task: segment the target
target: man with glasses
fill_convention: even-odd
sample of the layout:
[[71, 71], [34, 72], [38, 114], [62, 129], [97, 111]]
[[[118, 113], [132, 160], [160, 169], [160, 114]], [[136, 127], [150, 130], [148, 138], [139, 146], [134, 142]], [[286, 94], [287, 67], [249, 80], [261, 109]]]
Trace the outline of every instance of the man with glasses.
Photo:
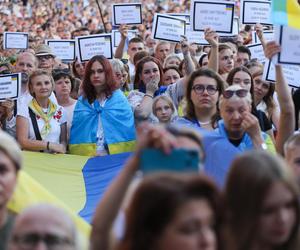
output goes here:
[[251, 96], [249, 91], [237, 85], [232, 85], [226, 89], [220, 98], [219, 103], [220, 114], [222, 119], [218, 123], [218, 127], [217, 131], [220, 135], [225, 137], [232, 145], [236, 147], [242, 151], [252, 149], [263, 149], [265, 150], [269, 148], [266, 143], [267, 135], [261, 132], [260, 127], [258, 120], [251, 112]]
[[77, 232], [73, 222], [66, 212], [59, 208], [48, 204], [38, 204], [40, 205], [35, 205], [24, 210], [16, 219], [13, 228], [8, 247], [9, 250], [33, 250], [38, 249], [61, 250], [72, 250], [79, 249], [78, 245]]
[[213, 178], [221, 187], [224, 185], [228, 171], [233, 161], [237, 155], [245, 151], [254, 149], [261, 150], [266, 150], [275, 152], [275, 149], [271, 139], [266, 133], [261, 132], [258, 120], [251, 112], [251, 96], [248, 90], [244, 89], [238, 85], [232, 85], [225, 90], [221, 95], [219, 101], [219, 105], [220, 115], [222, 119], [218, 121], [218, 126], [214, 132], [203, 134], [206, 157], [205, 164], [205, 173]]
[[38, 61], [38, 68], [44, 69], [51, 73], [55, 63], [55, 59], [54, 61], [55, 56], [52, 51], [52, 50], [49, 46], [45, 44], [41, 44], [36, 48], [35, 55], [37, 57]]

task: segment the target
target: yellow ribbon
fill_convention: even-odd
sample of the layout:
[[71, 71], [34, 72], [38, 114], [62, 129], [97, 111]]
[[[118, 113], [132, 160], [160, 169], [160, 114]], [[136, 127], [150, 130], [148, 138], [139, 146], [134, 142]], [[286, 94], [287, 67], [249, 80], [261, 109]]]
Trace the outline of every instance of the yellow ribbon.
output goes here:
[[41, 131], [40, 132], [42, 139], [45, 139], [50, 132], [51, 131], [51, 127], [50, 122], [57, 109], [57, 105], [53, 103], [49, 98], [48, 102], [49, 102], [47, 113], [44, 113], [43, 109], [42, 108], [35, 99], [31, 99], [33, 100], [29, 103], [29, 106], [35, 114], [43, 119], [45, 123]]

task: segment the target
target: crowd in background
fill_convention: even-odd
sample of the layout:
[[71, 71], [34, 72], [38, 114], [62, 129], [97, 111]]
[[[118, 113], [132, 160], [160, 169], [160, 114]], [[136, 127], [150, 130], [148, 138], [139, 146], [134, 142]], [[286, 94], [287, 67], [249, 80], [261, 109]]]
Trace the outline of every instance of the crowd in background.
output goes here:
[[[214, 30], [207, 28], [204, 33], [208, 46], [202, 46], [189, 42], [187, 38], [178, 43], [154, 40], [151, 35], [154, 13], [189, 13], [190, 1], [143, 0], [143, 24], [132, 27], [125, 25], [113, 27], [111, 23], [111, 1], [90, 1], [86, 0], [62, 1], [29, 1], [0, 1], [0, 34], [6, 31], [29, 33], [29, 48], [25, 50], [3, 49], [3, 37], [0, 41], [0, 74], [21, 73], [21, 93], [17, 100], [6, 100], [0, 103], [0, 234], [0, 249], [32, 249], [43, 244], [52, 249], [79, 249], [75, 226], [60, 209], [45, 204], [29, 208], [16, 217], [5, 208], [16, 185], [18, 173], [22, 166], [22, 150], [50, 153], [73, 154], [104, 157], [125, 152], [133, 152], [131, 157], [106, 192], [97, 207], [92, 225], [91, 249], [160, 249], [215, 250], [220, 249], [281, 250], [300, 249], [300, 206], [299, 202], [300, 166], [300, 136], [296, 131], [299, 126], [299, 91], [289, 87], [280, 64], [275, 65], [276, 83], [266, 81], [263, 76], [264, 65], [257, 60], [246, 45], [251, 43], [252, 31], [255, 31], [263, 47], [266, 59], [270, 59], [282, 50], [276, 42], [266, 42], [262, 31], [273, 28], [258, 24], [241, 26], [239, 33], [232, 37], [220, 37]], [[122, 36], [111, 61], [98, 54], [86, 62], [65, 62], [58, 59], [49, 46], [45, 44], [45, 39], [71, 39], [92, 34], [108, 33], [117, 28]], [[178, 149], [196, 153], [198, 174], [182, 174], [166, 172], [142, 178], [135, 174], [140, 170], [141, 156], [149, 147], [168, 155]], [[138, 30], [136, 37], [128, 39], [128, 30]], [[239, 14], [239, 1], [236, 1], [236, 14]]]

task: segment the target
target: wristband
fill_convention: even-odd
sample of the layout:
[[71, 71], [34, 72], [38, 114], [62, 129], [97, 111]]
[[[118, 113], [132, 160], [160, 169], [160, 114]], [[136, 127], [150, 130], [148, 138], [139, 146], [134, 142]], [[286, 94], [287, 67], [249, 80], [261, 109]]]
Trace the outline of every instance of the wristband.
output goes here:
[[50, 142], [48, 140], [47, 145], [47, 150], [50, 150]]
[[147, 96], [153, 99], [153, 96], [149, 94], [145, 94], [144, 96]]

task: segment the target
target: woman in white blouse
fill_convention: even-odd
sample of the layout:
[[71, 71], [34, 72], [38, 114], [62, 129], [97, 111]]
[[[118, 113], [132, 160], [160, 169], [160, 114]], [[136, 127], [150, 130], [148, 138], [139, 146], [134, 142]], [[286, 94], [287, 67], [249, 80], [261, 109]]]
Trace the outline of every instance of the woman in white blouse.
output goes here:
[[20, 107], [17, 118], [17, 138], [22, 148], [26, 150], [35, 151], [42, 151], [58, 153], [66, 153], [67, 133], [67, 127], [66, 116], [64, 108], [52, 102], [49, 98], [54, 88], [54, 80], [45, 70], [37, 70], [30, 76], [28, 85], [29, 91], [33, 98], [28, 105]]

